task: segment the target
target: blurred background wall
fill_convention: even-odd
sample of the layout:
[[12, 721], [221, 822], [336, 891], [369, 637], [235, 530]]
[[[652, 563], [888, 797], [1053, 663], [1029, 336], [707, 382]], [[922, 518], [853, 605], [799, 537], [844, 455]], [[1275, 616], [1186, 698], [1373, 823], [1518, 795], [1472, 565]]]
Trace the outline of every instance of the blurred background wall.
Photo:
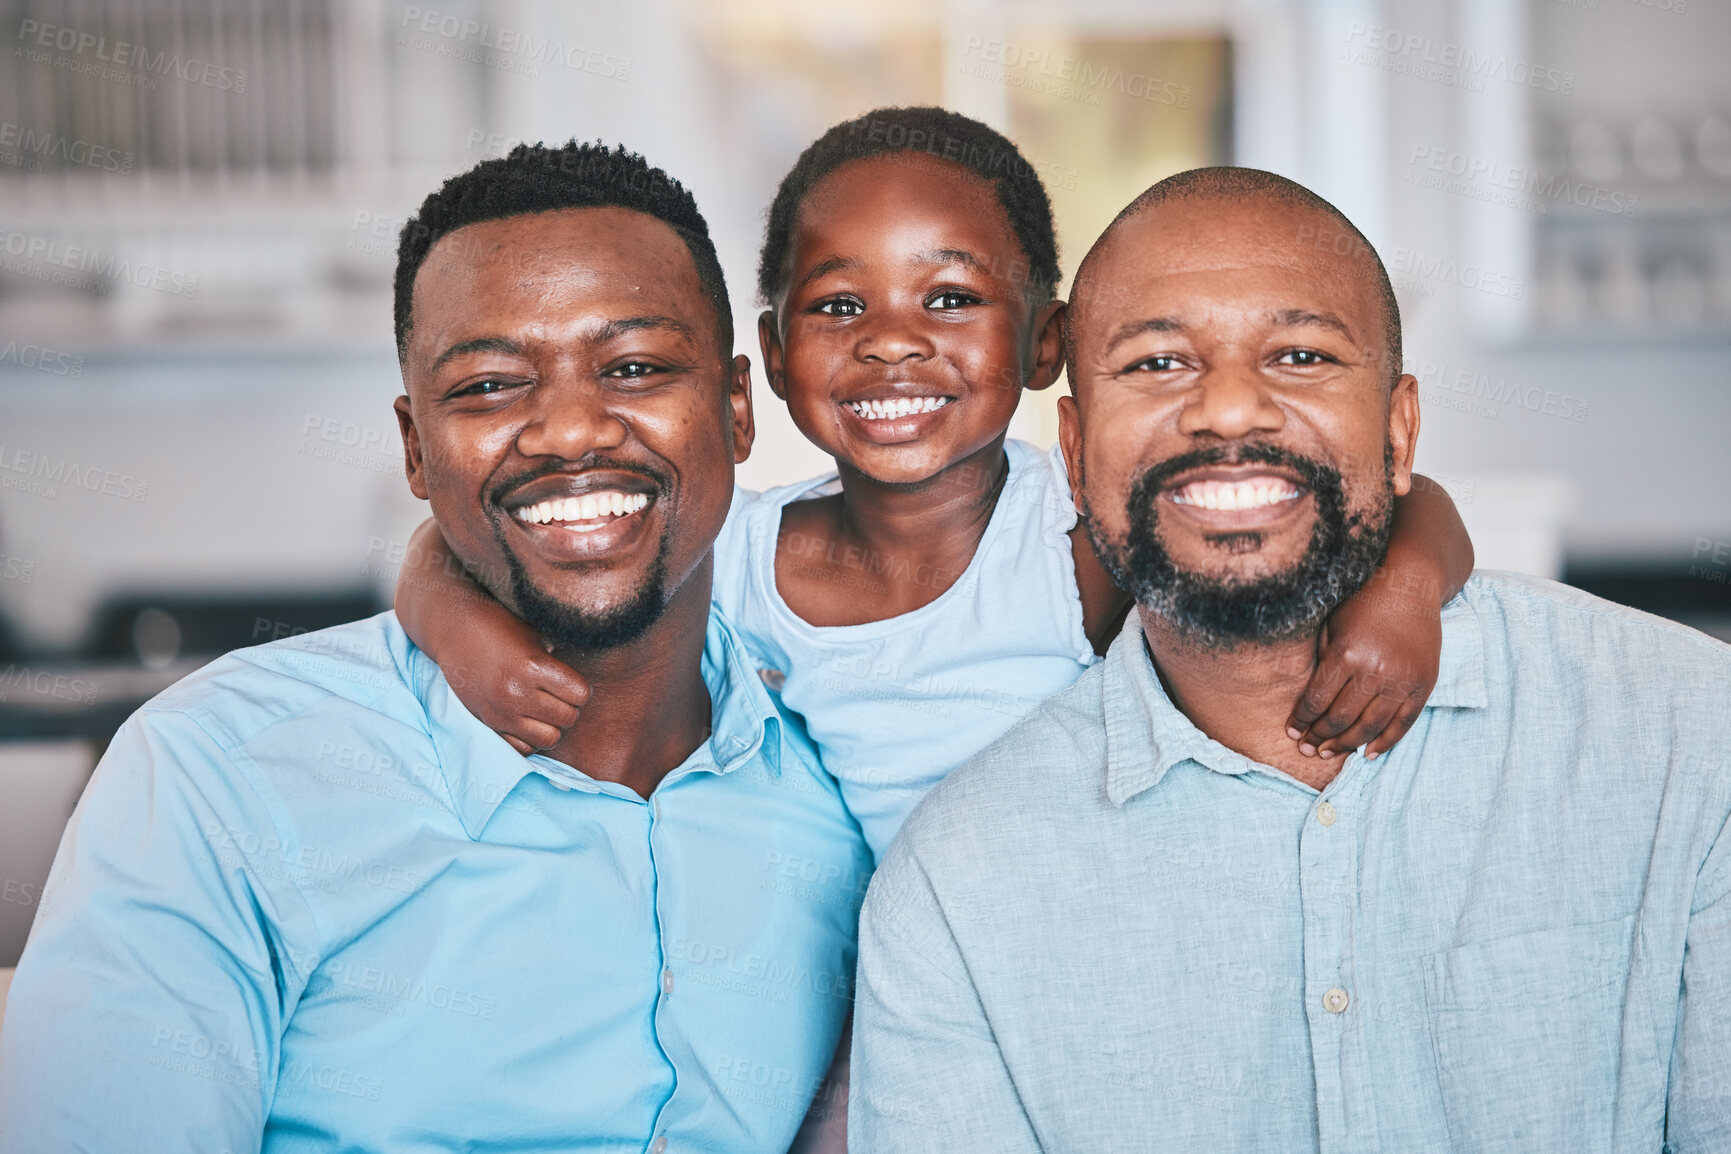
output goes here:
[[[781, 0], [643, 0], [630, 4], [501, 0], [0, 0], [0, 966], [16, 954], [64, 815], [112, 727], [155, 690], [222, 650], [352, 618], [384, 606], [409, 533], [425, 513], [402, 482], [389, 292], [397, 229], [438, 181], [522, 140], [621, 140], [693, 187], [716, 236], [744, 340], [755, 332], [752, 277], [766, 203], [800, 150], [829, 124], [882, 104], [941, 103], [999, 126], [1020, 144], [1052, 190], [1067, 274], [1118, 208], [1155, 179], [1198, 164], [1236, 162], [1292, 175], [1337, 203], [1376, 244], [1394, 277], [1425, 412], [1418, 466], [1451, 489], [1474, 534], [1482, 564], [1552, 575], [1731, 637], [1731, 15], [1721, 0], [1098, 0], [821, 5]], [[760, 441], [740, 479], [764, 487], [827, 467], [760, 386]], [[1054, 391], [1025, 397], [1015, 434], [1046, 444], [1055, 439]]]

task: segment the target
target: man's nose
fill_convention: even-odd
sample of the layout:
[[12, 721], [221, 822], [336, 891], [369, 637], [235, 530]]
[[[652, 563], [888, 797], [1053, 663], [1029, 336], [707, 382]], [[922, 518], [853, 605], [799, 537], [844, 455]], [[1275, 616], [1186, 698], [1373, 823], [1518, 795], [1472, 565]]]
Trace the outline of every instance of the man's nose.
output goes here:
[[617, 447], [629, 438], [629, 427], [623, 415], [615, 406], [617, 399], [599, 382], [574, 376], [564, 376], [543, 382], [536, 388], [531, 415], [517, 435], [518, 450], [525, 456], [551, 456], [575, 460], [590, 452]]
[[1188, 435], [1212, 434], [1223, 440], [1235, 440], [1252, 433], [1278, 432], [1284, 426], [1285, 412], [1276, 401], [1273, 391], [1254, 369], [1243, 366], [1210, 368], [1200, 376], [1180, 416], [1180, 431]]
[[861, 360], [897, 364], [910, 359], [927, 359], [933, 355], [934, 347], [926, 326], [930, 322], [922, 303], [907, 307], [883, 306], [868, 310], [856, 330], [855, 356]]

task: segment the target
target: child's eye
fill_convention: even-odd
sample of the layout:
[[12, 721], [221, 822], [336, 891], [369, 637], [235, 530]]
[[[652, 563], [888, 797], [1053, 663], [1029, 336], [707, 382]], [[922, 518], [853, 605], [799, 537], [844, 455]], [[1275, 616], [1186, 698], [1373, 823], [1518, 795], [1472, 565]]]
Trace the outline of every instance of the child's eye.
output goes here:
[[814, 311], [828, 315], [839, 317], [852, 317], [860, 315], [863, 311], [863, 305], [856, 300], [844, 297], [827, 300], [817, 305]]
[[962, 308], [981, 303], [980, 298], [972, 294], [956, 290], [945, 290], [936, 294], [927, 301], [927, 308], [948, 310]]
[[1286, 364], [1298, 367], [1307, 367], [1332, 362], [1333, 358], [1315, 350], [1309, 349], [1292, 349], [1281, 354], [1275, 361], [1279, 364]]

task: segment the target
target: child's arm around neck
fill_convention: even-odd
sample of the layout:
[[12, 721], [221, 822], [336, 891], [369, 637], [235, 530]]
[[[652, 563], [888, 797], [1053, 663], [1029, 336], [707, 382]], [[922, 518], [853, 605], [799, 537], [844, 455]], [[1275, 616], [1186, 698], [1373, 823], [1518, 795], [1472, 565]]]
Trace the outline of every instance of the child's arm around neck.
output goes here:
[[552, 657], [537, 634], [473, 580], [452, 554], [434, 519], [428, 519], [413, 534], [395, 589], [395, 611], [409, 638], [438, 664], [462, 704], [524, 755], [554, 746], [589, 696], [588, 683], [567, 665]]
[[[1463, 587], [1475, 564], [1473, 546], [1453, 502], [1438, 483], [1415, 473], [1411, 493], [1395, 498], [1394, 525], [1384, 565], [1358, 592], [1335, 610], [1318, 640], [1317, 666], [1288, 723], [1288, 735], [1305, 755], [1329, 758], [1363, 745], [1371, 758], [1393, 746], [1415, 722], [1437, 680], [1441, 647], [1440, 609]], [[1097, 653], [1103, 654], [1121, 628], [1131, 603], [1096, 558], [1085, 526], [1080, 523], [1070, 532], [1086, 632]]]

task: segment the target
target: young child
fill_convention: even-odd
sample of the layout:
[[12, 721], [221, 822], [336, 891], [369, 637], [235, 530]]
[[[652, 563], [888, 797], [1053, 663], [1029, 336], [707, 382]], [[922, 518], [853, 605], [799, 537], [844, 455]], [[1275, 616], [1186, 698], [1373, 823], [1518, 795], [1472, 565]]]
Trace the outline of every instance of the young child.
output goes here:
[[[767, 379], [803, 434], [836, 459], [835, 474], [757, 494], [739, 490], [715, 551], [714, 596], [788, 706], [802, 715], [879, 858], [923, 792], [1098, 660], [1130, 606], [1093, 555], [1060, 456], [1005, 437], [1022, 390], [1050, 387], [1062, 368], [1060, 276], [1049, 202], [1036, 173], [1008, 139], [976, 121], [938, 108], [881, 109], [832, 128], [807, 149], [781, 184], [770, 211], [757, 284], [766, 306], [758, 326]], [[1431, 485], [1398, 500], [1384, 583], [1418, 593], [1354, 597], [1335, 611], [1318, 652], [1319, 665], [1288, 726], [1304, 753], [1328, 758], [1367, 743], [1373, 757], [1403, 735], [1434, 684], [1440, 648], [1439, 610], [1471, 573], [1471, 545], [1448, 497]], [[460, 700], [522, 752], [550, 746], [574, 719], [587, 690], [526, 626], [457, 571], [430, 520], [414, 539], [421, 562], [400, 577], [396, 608], [409, 635], [448, 670]]]

